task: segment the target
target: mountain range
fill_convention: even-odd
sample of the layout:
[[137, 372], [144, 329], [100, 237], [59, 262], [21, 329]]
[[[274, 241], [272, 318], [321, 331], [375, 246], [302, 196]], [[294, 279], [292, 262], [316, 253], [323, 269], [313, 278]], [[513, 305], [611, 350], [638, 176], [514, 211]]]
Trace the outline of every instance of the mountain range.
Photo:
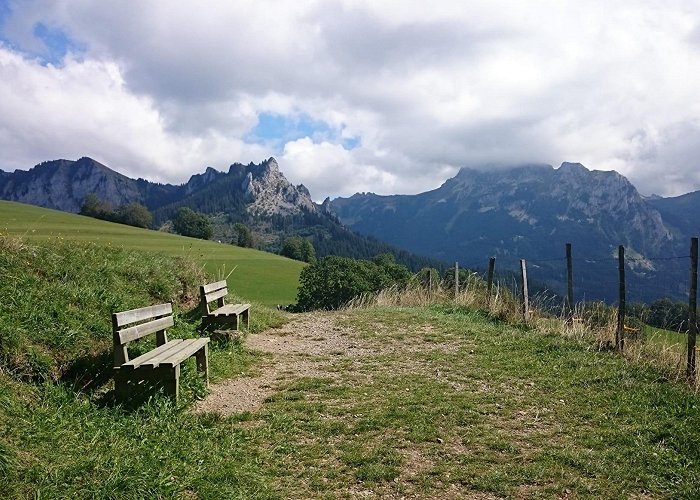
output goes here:
[[644, 198], [625, 177], [614, 171], [592, 171], [578, 163], [564, 163], [557, 169], [549, 165], [529, 165], [484, 171], [464, 168], [437, 189], [416, 195], [379, 196], [368, 192], [333, 200], [330, 207], [345, 225], [363, 234], [376, 236], [391, 244], [421, 254], [475, 268], [484, 268], [490, 256], [496, 256], [498, 268], [516, 270], [520, 259], [530, 260], [529, 276], [559, 294], [565, 290], [565, 243], [573, 244], [575, 287], [580, 298], [615, 301], [618, 291], [617, 258], [618, 244], [626, 247], [628, 274], [628, 294], [632, 300], [646, 301], [665, 296], [681, 299], [687, 294], [689, 237], [699, 234], [700, 191], [673, 198]]
[[179, 207], [185, 206], [208, 215], [213, 223], [215, 239], [229, 243], [236, 239], [234, 224], [243, 223], [253, 231], [259, 248], [273, 252], [278, 251], [284, 239], [292, 234], [311, 239], [318, 257], [332, 254], [359, 258], [371, 258], [380, 253], [393, 253], [399, 262], [416, 271], [422, 267], [440, 265], [437, 261], [420, 257], [382, 242], [374, 238], [360, 235], [344, 227], [328, 209], [328, 199], [323, 205], [314, 203], [307, 188], [302, 185], [293, 185], [284, 177], [275, 159], [270, 158], [258, 164], [233, 163], [227, 172], [218, 171], [210, 167], [200, 174], [192, 175], [188, 181], [180, 185], [155, 183], [141, 178], [131, 179], [90, 158], [84, 157], [76, 161], [66, 160], [46, 161], [26, 171], [18, 170], [11, 173], [0, 170], [0, 199], [25, 203], [75, 213], [79, 211], [87, 195], [93, 194], [113, 208], [132, 203], [140, 203], [153, 212], [155, 227], [165, 227]]
[[573, 244], [575, 287], [578, 298], [614, 301], [617, 297], [617, 245], [626, 246], [628, 275], [628, 300], [649, 301], [660, 297], [685, 298], [687, 293], [689, 237], [700, 233], [700, 191], [673, 198], [643, 197], [625, 177], [614, 171], [592, 171], [578, 163], [563, 163], [558, 169], [550, 165], [524, 165], [508, 168], [479, 170], [464, 168], [438, 188], [421, 194], [384, 196], [365, 192], [316, 204], [305, 186], [291, 184], [283, 175], [274, 157], [257, 164], [232, 164], [226, 173], [209, 168], [180, 185], [161, 184], [125, 176], [89, 158], [44, 162], [27, 171], [0, 172], [0, 198], [77, 213], [89, 192], [115, 207], [137, 201], [153, 212], [156, 226], [166, 224], [180, 206], [186, 206], [209, 215], [215, 226], [215, 240], [232, 241], [232, 225], [240, 221], [253, 229], [261, 248], [276, 251], [284, 237], [294, 234], [311, 239], [319, 256], [334, 254], [368, 259], [379, 253], [390, 252], [415, 271], [422, 266], [458, 261], [462, 267], [484, 268], [490, 256], [496, 256], [499, 270], [516, 270], [520, 259], [528, 260], [530, 278], [541, 287], [562, 294], [566, 275], [564, 251], [565, 243]]

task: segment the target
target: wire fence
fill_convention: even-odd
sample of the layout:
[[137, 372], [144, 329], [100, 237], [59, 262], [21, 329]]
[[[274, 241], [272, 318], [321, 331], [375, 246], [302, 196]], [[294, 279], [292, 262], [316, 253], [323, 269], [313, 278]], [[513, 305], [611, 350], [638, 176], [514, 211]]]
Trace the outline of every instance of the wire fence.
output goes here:
[[[642, 256], [631, 250], [626, 256], [624, 247], [619, 247], [616, 255], [576, 255], [575, 248], [562, 249], [562, 255], [536, 259], [518, 259], [510, 257], [495, 257], [490, 262], [472, 263], [461, 267], [469, 269], [473, 275], [487, 283], [487, 288], [505, 291], [517, 300], [524, 320], [528, 320], [531, 313], [560, 321], [570, 330], [581, 329], [593, 330], [602, 345], [639, 356], [655, 356], [685, 375], [693, 384], [697, 382], [696, 358], [697, 306], [697, 238], [691, 238], [690, 253], [683, 255]], [[453, 271], [457, 280], [460, 274], [457, 263]], [[453, 281], [446, 286], [455, 286]]]

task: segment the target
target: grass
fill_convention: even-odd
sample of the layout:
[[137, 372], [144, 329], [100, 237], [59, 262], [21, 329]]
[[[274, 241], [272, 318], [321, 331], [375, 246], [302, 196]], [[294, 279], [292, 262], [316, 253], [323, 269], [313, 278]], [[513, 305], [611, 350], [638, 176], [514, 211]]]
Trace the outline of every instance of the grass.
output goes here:
[[32, 388], [9, 381], [0, 389], [1, 464], [5, 464], [7, 496], [90, 497], [316, 498], [331, 497], [448, 497], [471, 496], [613, 498], [642, 497], [692, 498], [700, 495], [700, 398], [682, 385], [669, 382], [654, 368], [635, 365], [611, 352], [599, 353], [576, 341], [494, 321], [481, 312], [462, 307], [433, 306], [414, 308], [389, 307], [348, 311], [338, 319], [351, 333], [353, 342], [369, 350], [367, 356], [319, 356], [316, 360], [325, 375], [284, 380], [259, 410], [227, 417], [190, 413], [157, 399], [134, 412], [99, 404], [60, 385], [45, 384]]
[[205, 272], [211, 276], [222, 279], [228, 276], [229, 290], [238, 296], [267, 305], [295, 303], [299, 275], [304, 264], [300, 262], [264, 252], [161, 232], [146, 230], [53, 210], [12, 202], [0, 201], [0, 232], [22, 238], [27, 241], [45, 241], [59, 239], [76, 242], [90, 242], [132, 250], [136, 250], [173, 256], [188, 257], [200, 264]]
[[[0, 366], [22, 379], [56, 380], [68, 377], [83, 380], [90, 377], [100, 378], [100, 372], [108, 372], [111, 365], [110, 355], [112, 348], [111, 313], [166, 302], [174, 302], [176, 309], [176, 326], [169, 330], [172, 337], [183, 338], [198, 336], [196, 329], [200, 316], [196, 309], [198, 301], [198, 284], [207, 279], [199, 266], [190, 259], [89, 243], [79, 243], [59, 238], [33, 243], [8, 237], [0, 237], [0, 355]], [[280, 323], [283, 317], [277, 312], [256, 304], [252, 316], [251, 329], [257, 331]]]
[[[470, 306], [436, 305], [416, 296], [417, 306], [385, 305], [328, 313], [335, 324], [327, 328], [342, 331], [354, 349], [298, 355], [314, 368], [315, 376], [280, 375], [267, 399], [258, 410], [227, 416], [191, 412], [190, 403], [204, 393], [191, 359], [183, 366], [183, 402], [178, 406], [157, 395], [141, 406], [127, 409], [111, 400], [109, 373], [109, 310], [168, 300], [177, 302], [175, 337], [196, 336], [197, 315], [190, 310], [203, 269], [189, 259], [126, 247], [93, 236], [86, 242], [48, 234], [18, 240], [0, 237], [0, 498], [118, 498], [167, 497], [218, 498], [455, 497], [700, 498], [700, 396], [688, 386], [674, 382], [664, 370], [594, 348], [589, 338], [564, 336], [511, 321], [510, 308], [489, 304], [491, 314], [476, 309], [477, 294], [462, 297]], [[213, 381], [248, 375], [270, 368], [271, 359], [234, 341], [212, 345], [210, 365]], [[284, 322], [282, 314], [256, 305], [252, 327], [259, 331]], [[310, 338], [321, 343], [327, 332], [312, 331]]]

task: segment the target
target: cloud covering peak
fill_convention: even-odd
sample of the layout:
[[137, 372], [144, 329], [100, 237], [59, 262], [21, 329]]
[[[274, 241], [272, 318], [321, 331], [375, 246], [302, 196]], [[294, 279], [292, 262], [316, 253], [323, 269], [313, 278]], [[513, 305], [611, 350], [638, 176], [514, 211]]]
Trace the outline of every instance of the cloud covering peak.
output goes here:
[[675, 194], [700, 189], [700, 104], [696, 96], [700, 83], [700, 5], [692, 1], [546, 2], [441, 1], [426, 3], [346, 1], [122, 2], [42, 1], [9, 1], [0, 6], [0, 92], [0, 169], [27, 168], [42, 160], [89, 155], [127, 174], [180, 183], [207, 164], [224, 170], [229, 163], [256, 161], [275, 155], [291, 182], [306, 184], [316, 199], [361, 191], [414, 193], [435, 187], [463, 166], [533, 163], [558, 164], [570, 158], [597, 169], [615, 169], [628, 176], [643, 193]]

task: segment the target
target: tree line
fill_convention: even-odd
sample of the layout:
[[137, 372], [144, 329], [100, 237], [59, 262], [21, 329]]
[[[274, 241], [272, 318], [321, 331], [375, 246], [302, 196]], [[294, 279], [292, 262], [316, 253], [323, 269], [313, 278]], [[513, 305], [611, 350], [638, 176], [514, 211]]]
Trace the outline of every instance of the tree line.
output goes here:
[[150, 211], [142, 204], [135, 202], [130, 203], [120, 206], [115, 211], [109, 203], [99, 199], [95, 194], [91, 193], [86, 196], [78, 214], [95, 218], [142, 228], [150, 228], [153, 221], [153, 217]]

